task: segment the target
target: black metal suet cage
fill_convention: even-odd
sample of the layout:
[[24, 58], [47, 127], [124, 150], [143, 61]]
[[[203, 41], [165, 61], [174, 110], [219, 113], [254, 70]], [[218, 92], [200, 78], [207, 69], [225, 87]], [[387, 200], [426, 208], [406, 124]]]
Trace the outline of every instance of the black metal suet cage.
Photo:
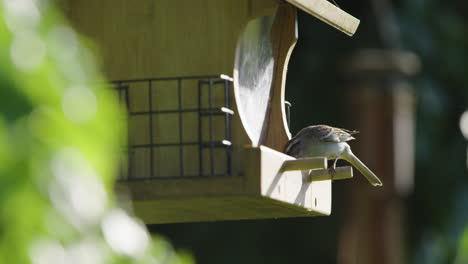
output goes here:
[[[145, 180], [157, 178], [230, 176], [232, 172], [231, 118], [235, 114], [231, 107], [231, 94], [232, 78], [225, 75], [215, 75], [211, 76], [199, 76], [121, 80], [111, 82], [117, 91], [121, 105], [126, 110], [130, 129], [128, 139], [127, 167], [121, 173], [119, 180]], [[177, 154], [170, 157], [177, 159], [168, 160], [176, 168], [173, 175], [162, 175], [157, 173], [155, 160], [158, 154], [174, 153], [174, 149]], [[137, 135], [139, 131], [131, 131], [131, 123], [138, 118], [143, 119], [146, 125], [139, 126], [137, 130], [146, 129], [146, 135], [142, 141]], [[173, 91], [177, 99], [168, 105], [166, 95], [163, 101], [158, 99], [157, 92], [165, 89]], [[190, 91], [190, 95], [197, 94], [197, 98], [185, 98], [197, 104], [183, 102], [185, 89], [197, 89], [198, 92]], [[142, 151], [148, 154], [149, 162], [137, 164], [138, 154]], [[190, 148], [190, 160], [192, 164], [197, 164], [195, 169], [187, 169], [186, 158], [188, 148]], [[178, 134], [171, 140], [164, 140], [157, 134]], [[223, 105], [215, 105], [214, 97], [223, 96]], [[186, 140], [184, 136], [188, 131], [192, 134], [196, 131], [196, 137], [192, 137], [192, 140]], [[172, 127], [168, 121], [173, 115], [177, 116], [176, 124]], [[194, 114], [197, 123], [193, 122], [188, 125], [184, 125], [184, 118], [194, 120]], [[215, 169], [218, 162], [224, 163], [221, 170]], [[220, 122], [224, 123], [224, 131], [216, 131], [220, 126]], [[145, 99], [144, 107], [139, 107], [143, 103], [134, 97]], [[155, 124], [158, 119], [163, 127], [156, 128]], [[222, 149], [222, 155], [216, 149]], [[162, 103], [168, 107], [160, 107]], [[177, 89], [170, 89], [175, 85]]]

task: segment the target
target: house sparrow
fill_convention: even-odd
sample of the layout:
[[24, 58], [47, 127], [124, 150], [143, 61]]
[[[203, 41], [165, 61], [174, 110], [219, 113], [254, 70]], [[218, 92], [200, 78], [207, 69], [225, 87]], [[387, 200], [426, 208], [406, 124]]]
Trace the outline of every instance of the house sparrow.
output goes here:
[[320, 156], [325, 156], [329, 160], [335, 159], [331, 168], [331, 173], [333, 173], [336, 168], [337, 159], [343, 159], [347, 161], [360, 171], [372, 185], [381, 187], [382, 183], [378, 177], [362, 162], [352, 153], [350, 146], [345, 142], [355, 139], [352, 135], [358, 133], [358, 131], [351, 131], [324, 125], [314, 125], [303, 129], [287, 143], [284, 152], [287, 154], [296, 158]]

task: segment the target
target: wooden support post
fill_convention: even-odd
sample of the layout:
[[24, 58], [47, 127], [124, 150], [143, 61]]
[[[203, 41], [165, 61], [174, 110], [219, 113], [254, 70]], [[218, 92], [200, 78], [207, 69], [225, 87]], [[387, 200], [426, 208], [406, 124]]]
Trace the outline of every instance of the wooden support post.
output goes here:
[[282, 167], [280, 168], [280, 172], [304, 170], [310, 170], [310, 172], [306, 179], [306, 181], [312, 182], [317, 181], [334, 180], [349, 179], [353, 177], [353, 170], [351, 166], [337, 167], [333, 176], [327, 168], [327, 161], [325, 157], [313, 157], [311, 158], [304, 158], [292, 160], [288, 160], [284, 161]]
[[312, 158], [307, 158], [291, 160], [284, 161], [282, 166], [280, 170], [280, 172], [291, 171], [304, 170], [308, 170], [321, 168], [325, 168], [327, 167], [327, 163], [326, 158], [322, 157], [316, 157]]
[[[369, 264], [373, 263], [386, 264], [395, 264], [404, 262], [403, 238], [405, 234], [404, 204], [406, 195], [411, 191], [412, 173], [412, 161], [414, 133], [414, 107], [411, 98], [411, 89], [402, 85], [407, 77], [416, 74], [420, 67], [420, 60], [413, 54], [399, 50], [359, 50], [345, 64], [345, 72], [349, 77], [348, 100], [349, 104], [347, 108], [354, 110], [349, 113], [354, 121], [350, 125], [361, 132], [360, 143], [353, 147], [354, 152], [371, 168], [376, 172], [385, 184], [383, 188], [378, 190], [369, 187], [368, 183], [364, 180], [354, 182], [346, 186], [343, 198], [346, 209], [341, 218], [342, 225], [339, 236], [337, 264]], [[397, 162], [403, 158], [404, 163], [400, 166]], [[379, 32], [384, 35], [389, 32]], [[399, 166], [403, 171], [397, 170]], [[399, 177], [403, 181], [397, 181]]]
[[287, 67], [293, 49], [297, 41], [298, 36], [297, 27], [297, 12], [295, 7], [287, 3], [282, 3], [278, 9], [272, 28], [271, 33], [272, 53], [275, 63], [272, 75], [273, 76], [270, 93], [270, 101], [264, 126], [262, 130], [262, 136], [259, 143], [278, 151], [282, 152], [288, 141], [291, 137], [287, 123], [284, 105], [285, 86]]
[[353, 170], [351, 166], [347, 166], [343, 167], [336, 167], [334, 175], [331, 175], [329, 170], [327, 169], [319, 169], [311, 170], [306, 180], [310, 182], [316, 181], [333, 180], [349, 179], [353, 177]]

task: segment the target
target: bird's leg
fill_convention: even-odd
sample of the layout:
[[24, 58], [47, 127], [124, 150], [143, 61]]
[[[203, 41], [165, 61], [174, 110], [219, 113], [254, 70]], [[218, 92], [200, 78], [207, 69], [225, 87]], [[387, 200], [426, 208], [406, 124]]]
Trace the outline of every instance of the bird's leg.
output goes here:
[[335, 159], [331, 167], [328, 168], [329, 174], [330, 174], [332, 179], [333, 179], [333, 178], [336, 173], [336, 166], [338, 158], [335, 158]]

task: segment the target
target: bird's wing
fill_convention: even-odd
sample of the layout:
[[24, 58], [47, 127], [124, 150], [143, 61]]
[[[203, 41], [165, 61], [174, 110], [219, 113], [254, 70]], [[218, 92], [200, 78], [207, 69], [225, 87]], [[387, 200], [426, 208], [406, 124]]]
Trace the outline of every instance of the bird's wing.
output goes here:
[[296, 157], [300, 156], [301, 152], [301, 151], [305, 149], [300, 146], [305, 142], [307, 142], [309, 138], [314, 137], [315, 131], [317, 126], [310, 126], [300, 130], [293, 138], [289, 140], [289, 141], [285, 147], [284, 152], [285, 153], [291, 156]]
[[323, 142], [332, 142], [336, 143], [349, 141], [355, 139], [352, 135], [358, 133], [358, 131], [352, 131], [344, 129], [337, 128], [321, 125], [323, 126], [320, 126], [322, 136], [318, 139]]
[[300, 144], [300, 137], [296, 136], [290, 140], [287, 144], [285, 148], [284, 153], [285, 153], [293, 157], [298, 157], [300, 150], [299, 146]]
[[319, 141], [327, 143], [333, 143], [346, 142], [355, 138], [350, 135], [358, 133], [357, 131], [352, 131], [344, 129], [336, 128], [330, 126], [324, 125], [313, 125], [305, 128], [298, 132], [298, 134], [289, 141], [285, 147], [284, 152], [290, 156], [297, 157], [301, 155], [301, 151], [303, 151], [305, 146], [302, 146], [303, 143], [309, 141]]

